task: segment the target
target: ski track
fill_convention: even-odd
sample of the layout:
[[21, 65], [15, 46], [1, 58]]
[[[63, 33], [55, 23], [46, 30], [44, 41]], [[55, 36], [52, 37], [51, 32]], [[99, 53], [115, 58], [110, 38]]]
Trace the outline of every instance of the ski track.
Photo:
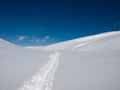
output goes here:
[[[49, 56], [50, 60], [39, 70], [41, 71], [39, 71], [34, 75], [33, 75], [31, 79], [27, 81], [25, 81], [25, 84], [21, 87], [18, 89], [16, 90], [51, 90], [52, 88], [53, 81], [54, 79], [54, 75], [58, 66], [59, 61], [59, 57], [61, 53], [59, 52], [55, 52], [57, 53], [52, 54]], [[95, 40], [93, 41], [91, 41], [84, 43], [81, 44], [72, 48], [72, 52], [73, 51], [78, 48], [82, 47], [93, 42], [95, 42]]]
[[61, 53], [57, 52], [53, 54], [52, 54], [49, 56], [50, 60], [43, 66], [45, 67], [41, 67], [43, 68], [39, 70], [41, 71], [39, 71], [34, 75], [33, 75], [31, 79], [27, 81], [25, 81], [24, 85], [18, 89], [16, 90], [51, 90], [52, 88], [53, 81], [54, 77], [54, 75], [58, 66], [59, 58], [60, 54]]
[[[54, 53], [49, 56], [50, 60], [39, 70], [41, 71], [39, 71], [34, 75], [33, 75], [31, 79], [27, 81], [25, 81], [25, 84], [21, 87], [18, 89], [16, 90], [51, 90], [52, 88], [53, 81], [54, 79], [54, 75], [58, 66], [59, 61], [59, 57], [61, 53], [64, 53], [65, 52], [60, 51], [62, 52], [60, 53], [61, 52], [58, 52]], [[90, 44], [97, 41], [98, 40], [102, 38], [97, 38], [97, 39], [84, 42], [78, 45], [76, 45], [69, 50], [73, 51], [77, 49]], [[92, 36], [91, 38], [93, 38]]]

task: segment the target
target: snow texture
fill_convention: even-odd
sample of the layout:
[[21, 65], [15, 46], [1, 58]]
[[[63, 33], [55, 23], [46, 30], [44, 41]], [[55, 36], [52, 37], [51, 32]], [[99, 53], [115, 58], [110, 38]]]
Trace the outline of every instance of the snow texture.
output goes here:
[[[120, 31], [115, 31], [113, 32], [109, 32], [101, 34], [85, 37], [72, 40], [55, 44], [42, 47], [33, 47], [35, 46], [27, 47], [23, 48], [10, 43], [4, 40], [0, 39], [0, 90], [17, 90], [15, 89], [22, 90], [120, 90], [120, 37]], [[22, 82], [25, 81], [24, 83]]]

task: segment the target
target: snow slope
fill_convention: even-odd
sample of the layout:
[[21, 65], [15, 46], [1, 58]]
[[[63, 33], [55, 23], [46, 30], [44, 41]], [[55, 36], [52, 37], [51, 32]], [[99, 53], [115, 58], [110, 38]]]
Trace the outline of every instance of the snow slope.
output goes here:
[[[120, 49], [118, 46], [120, 45], [120, 41], [119, 43], [120, 37], [120, 31], [115, 31], [117, 32], [113, 31], [115, 32], [109, 32], [96, 35], [89, 36], [85, 37], [72, 40], [71, 40], [64, 42], [51, 45], [43, 47], [44, 48], [39, 47], [41, 48], [37, 47], [28, 47], [30, 50], [30, 48], [35, 49], [35, 48], [37, 49], [41, 49], [55, 51], [53, 50], [62, 51], [67, 51], [75, 49], [78, 49], [80, 46], [80, 50], [81, 50], [81, 46], [84, 46], [85, 47], [84, 49], [85, 51], [86, 49], [87, 48], [87, 50], [90, 49], [94, 50], [102, 48], [103, 50], [103, 48], [105, 49], [109, 48], [107, 49], [118, 49], [118, 48]], [[116, 46], [117, 47], [112, 47], [112, 46]], [[88, 46], [86, 47], [85, 46]]]
[[0, 39], [0, 90], [15, 90], [21, 86], [22, 86], [24, 81], [27, 80], [34, 74], [47, 62], [49, 57], [48, 56], [52, 53], [50, 52], [46, 52], [42, 51], [36, 52], [38, 51], [31, 51], [26, 49], [22, 47], [17, 46], [8, 42], [4, 40]]
[[[16, 46], [7, 42], [3, 40], [0, 40], [0, 90], [13, 90], [17, 89], [21, 86], [24, 87], [25, 84], [22, 86], [22, 81], [26, 80], [32, 76], [33, 76], [37, 79], [31, 79], [27, 81], [28, 85], [26, 85], [33, 88], [28, 88], [20, 89], [21, 90], [46, 90], [45, 88], [40, 88], [42, 87], [48, 87], [47, 83], [51, 80], [51, 77], [53, 77], [54, 81], [53, 86], [51, 82], [52, 87], [48, 88], [47, 88], [47, 90], [113, 90], [120, 90], [120, 84], [119, 86], [120, 80], [120, 31], [115, 31], [113, 32], [109, 32], [101, 34], [85, 37], [72, 40], [47, 46], [43, 47], [30, 47], [24, 48]], [[41, 72], [45, 74], [35, 74], [41, 67], [48, 65], [44, 63], [49, 63], [49, 58], [47, 57], [51, 56], [51, 54], [56, 52], [61, 53], [61, 55], [57, 58], [59, 58], [59, 62], [57, 70], [54, 67], [55, 64], [50, 64], [50, 66]], [[56, 58], [54, 59], [50, 59], [53, 63], [57, 61], [55, 53], [52, 58]], [[50, 76], [54, 74], [48, 74], [53, 72], [51, 70], [56, 71], [54, 78], [53, 76]], [[41, 82], [38, 77], [41, 77], [41, 75], [45, 76], [43, 77], [45, 78], [41, 78]], [[5, 50], [6, 46], [7, 47], [9, 48]], [[5, 47], [3, 50], [3, 46]], [[31, 80], [33, 81], [31, 84]]]

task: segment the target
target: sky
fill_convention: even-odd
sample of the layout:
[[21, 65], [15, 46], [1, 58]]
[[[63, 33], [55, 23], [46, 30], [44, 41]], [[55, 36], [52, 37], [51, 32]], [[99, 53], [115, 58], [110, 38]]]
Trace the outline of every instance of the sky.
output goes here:
[[82, 37], [101, 33], [106, 32], [119, 30], [120, 28], [120, 0], [0, 0], [0, 38], [4, 39], [18, 45], [23, 46], [40, 46], [47, 45], [60, 42], [69, 40]]

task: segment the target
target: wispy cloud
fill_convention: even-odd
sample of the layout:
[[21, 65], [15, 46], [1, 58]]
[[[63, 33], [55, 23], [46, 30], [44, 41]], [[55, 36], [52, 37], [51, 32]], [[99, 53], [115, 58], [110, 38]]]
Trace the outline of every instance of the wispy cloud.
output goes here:
[[26, 36], [19, 36], [17, 40], [17, 41], [21, 41], [25, 40]]
[[31, 41], [30, 39], [30, 42], [34, 42], [33, 38]]
[[45, 42], [50, 39], [50, 36], [48, 35], [42, 38], [44, 39], [41, 39], [41, 42]]
[[32, 43], [33, 42], [38, 43], [42, 43], [47, 41], [51, 38], [50, 37], [48, 34], [47, 36], [45, 36], [42, 38], [34, 38], [33, 40], [33, 38], [29, 41]]
[[49, 38], [50, 40], [50, 36], [45, 36], [44, 39], [48, 40]]
[[36, 41], [38, 44], [41, 40], [42, 39], [36, 39]]

